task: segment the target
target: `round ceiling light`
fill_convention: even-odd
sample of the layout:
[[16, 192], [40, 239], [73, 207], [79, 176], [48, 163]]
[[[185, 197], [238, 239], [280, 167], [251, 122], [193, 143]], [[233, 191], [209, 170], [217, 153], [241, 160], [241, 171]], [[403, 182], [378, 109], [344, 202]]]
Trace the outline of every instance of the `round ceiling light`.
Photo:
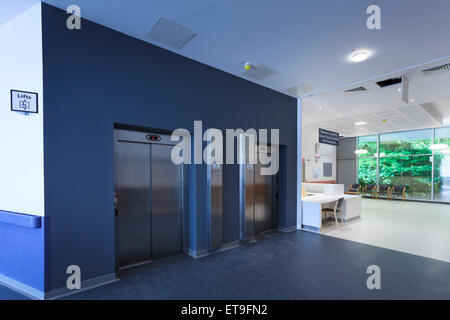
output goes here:
[[349, 58], [351, 62], [357, 63], [362, 62], [369, 58], [370, 55], [368, 51], [364, 50], [354, 50], [351, 54]]
[[358, 155], [360, 155], [367, 154], [368, 152], [368, 150], [360, 149], [359, 150], [355, 150], [355, 151], [354, 153]]
[[442, 150], [447, 149], [450, 147], [446, 144], [434, 144], [430, 146], [430, 149], [433, 150]]

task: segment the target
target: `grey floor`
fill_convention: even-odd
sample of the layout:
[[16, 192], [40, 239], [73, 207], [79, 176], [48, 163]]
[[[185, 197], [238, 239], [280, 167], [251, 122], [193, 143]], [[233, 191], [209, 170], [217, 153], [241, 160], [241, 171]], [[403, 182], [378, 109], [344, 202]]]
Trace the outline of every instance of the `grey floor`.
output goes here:
[[[440, 261], [331, 237], [301, 231], [288, 234], [278, 233], [267, 234], [254, 244], [245, 244], [237, 248], [199, 259], [195, 259], [182, 255], [175, 256], [123, 271], [118, 282], [66, 297], [66, 299], [450, 299], [450, 263]], [[368, 290], [366, 284], [367, 277], [366, 268], [370, 265], [378, 265], [381, 269], [381, 290]], [[17, 299], [21, 296], [5, 288], [0, 287], [0, 299]]]

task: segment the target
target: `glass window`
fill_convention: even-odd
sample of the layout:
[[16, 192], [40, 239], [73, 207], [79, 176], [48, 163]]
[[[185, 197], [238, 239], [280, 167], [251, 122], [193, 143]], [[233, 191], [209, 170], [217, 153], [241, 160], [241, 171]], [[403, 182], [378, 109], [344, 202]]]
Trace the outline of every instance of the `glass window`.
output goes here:
[[432, 167], [431, 156], [426, 155], [424, 156], [384, 157], [380, 158], [380, 164], [379, 183], [394, 186], [406, 186], [406, 194], [407, 198], [412, 199], [431, 200]]
[[361, 150], [366, 150], [369, 152], [366, 154], [361, 155], [361, 157], [372, 156], [374, 156], [377, 152], [377, 139], [378, 141], [377, 135], [372, 135], [370, 136], [363, 136], [358, 138], [358, 149]]
[[435, 152], [447, 154], [450, 153], [450, 133], [450, 127], [442, 127], [444, 128], [439, 128], [435, 129], [435, 143], [438, 144], [446, 144], [449, 148], [445, 149], [438, 150]]
[[[446, 202], [450, 202], [450, 149], [435, 150], [434, 171], [434, 200]], [[450, 127], [446, 127], [442, 128], [435, 129], [435, 144], [446, 144], [450, 146]]]
[[377, 179], [377, 159], [373, 157], [369, 157], [365, 158], [362, 158], [358, 159], [358, 183], [364, 186], [370, 184], [376, 185]]
[[402, 132], [383, 134], [380, 135], [380, 154], [393, 155], [402, 155], [425, 154], [431, 154], [432, 152], [430, 148], [432, 144], [432, 129], [425, 129], [427, 130], [422, 130]]

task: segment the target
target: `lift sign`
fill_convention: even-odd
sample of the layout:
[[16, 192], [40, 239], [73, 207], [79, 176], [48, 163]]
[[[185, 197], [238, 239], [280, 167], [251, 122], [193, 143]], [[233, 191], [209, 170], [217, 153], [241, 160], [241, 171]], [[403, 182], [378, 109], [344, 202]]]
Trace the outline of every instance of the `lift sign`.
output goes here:
[[29, 113], [38, 113], [38, 93], [20, 91], [18, 90], [11, 90], [11, 110], [14, 111]]

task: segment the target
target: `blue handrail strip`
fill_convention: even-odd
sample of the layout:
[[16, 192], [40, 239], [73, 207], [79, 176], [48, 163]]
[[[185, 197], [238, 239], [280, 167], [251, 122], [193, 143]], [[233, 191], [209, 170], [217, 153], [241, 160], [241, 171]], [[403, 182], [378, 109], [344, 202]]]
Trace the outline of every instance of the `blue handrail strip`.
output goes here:
[[5, 223], [31, 228], [41, 228], [41, 221], [42, 217], [33, 215], [30, 215], [5, 211], [0, 210], [0, 223]]

